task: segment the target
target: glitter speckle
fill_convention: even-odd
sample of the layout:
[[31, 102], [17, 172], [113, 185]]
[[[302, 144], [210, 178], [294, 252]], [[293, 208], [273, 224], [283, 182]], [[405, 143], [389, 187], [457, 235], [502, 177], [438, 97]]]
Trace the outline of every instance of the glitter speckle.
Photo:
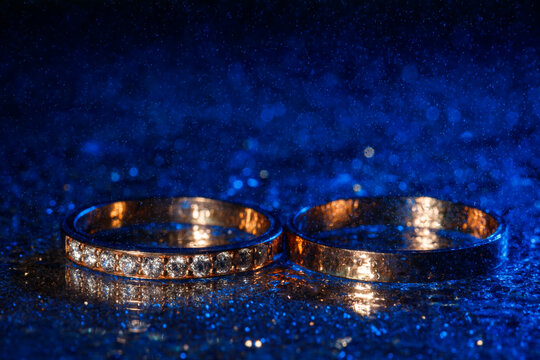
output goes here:
[[418, 76], [418, 70], [415, 64], [409, 64], [411, 65], [406, 65], [403, 69], [401, 75], [402, 80], [408, 83], [413, 83], [417, 80]]
[[369, 146], [365, 148], [363, 152], [365, 157], [368, 158], [372, 158], [374, 156], [375, 152], [375, 150], [371, 147]]
[[461, 114], [458, 109], [453, 108], [449, 108], [448, 111], [448, 120], [453, 123], [456, 123], [460, 121], [461, 119]]
[[437, 121], [440, 115], [440, 111], [435, 107], [429, 107], [426, 111], [426, 118], [430, 121]]
[[120, 174], [117, 172], [112, 172], [110, 177], [112, 182], [118, 182], [120, 179]]
[[243, 187], [243, 183], [242, 180], [235, 180], [233, 183], [233, 187], [237, 190], [241, 189]]
[[263, 170], [260, 171], [259, 175], [261, 179], [265, 179], [268, 178], [269, 174], [269, 172], [268, 171], [263, 169]]

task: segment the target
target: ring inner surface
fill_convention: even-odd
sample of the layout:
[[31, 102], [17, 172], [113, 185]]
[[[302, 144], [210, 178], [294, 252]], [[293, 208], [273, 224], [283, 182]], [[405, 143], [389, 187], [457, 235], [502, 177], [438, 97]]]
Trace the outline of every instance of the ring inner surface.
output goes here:
[[251, 208], [216, 200], [201, 198], [178, 198], [166, 199], [151, 199], [128, 201], [121, 201], [90, 209], [81, 213], [75, 220], [75, 229], [79, 232], [89, 235], [94, 239], [104, 242], [111, 246], [122, 246], [126, 244], [133, 246], [141, 245], [159, 248], [203, 248], [226, 245], [250, 240], [263, 234], [270, 228], [270, 221], [267, 216]]
[[331, 246], [362, 250], [383, 251], [388, 250], [405, 251], [431, 250], [469, 247], [488, 237], [496, 231], [499, 225], [495, 218], [481, 210], [463, 205], [428, 197], [385, 197], [380, 198], [364, 198], [337, 200], [323, 205], [313, 207], [298, 215], [293, 221], [294, 226], [302, 233], [320, 242]]

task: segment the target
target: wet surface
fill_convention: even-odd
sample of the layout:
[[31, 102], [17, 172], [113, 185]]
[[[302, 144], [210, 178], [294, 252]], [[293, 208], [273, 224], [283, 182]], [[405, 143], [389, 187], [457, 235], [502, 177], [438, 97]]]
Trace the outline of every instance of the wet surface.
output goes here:
[[[78, 5], [15, 5], [2, 13], [0, 52], [1, 184], [4, 198], [0, 205], [0, 348], [4, 358], [238, 358], [329, 358], [436, 358], [537, 358], [540, 352], [539, 183], [540, 60], [538, 56], [538, 22], [533, 4], [436, 9], [429, 7], [402, 8], [374, 2], [355, 9], [320, 3], [297, 7], [293, 5], [202, 5], [188, 4], [82, 6]], [[494, 273], [461, 280], [426, 284], [379, 284], [344, 280], [305, 271], [285, 261], [254, 273], [205, 280], [132, 282], [66, 264], [58, 226], [67, 213], [80, 205], [157, 195], [198, 195], [259, 204], [284, 220], [303, 207], [340, 197], [392, 195], [427, 195], [464, 202], [502, 214], [510, 227], [509, 260]]]

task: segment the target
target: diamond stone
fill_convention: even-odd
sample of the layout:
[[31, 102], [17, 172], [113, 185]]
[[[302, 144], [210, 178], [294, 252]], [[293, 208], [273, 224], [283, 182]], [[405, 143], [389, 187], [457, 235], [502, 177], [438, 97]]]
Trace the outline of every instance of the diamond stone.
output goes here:
[[156, 278], [160, 276], [163, 270], [163, 261], [161, 258], [155, 257], [148, 257], [143, 260], [142, 265], [142, 270], [145, 275], [151, 277]]
[[133, 284], [125, 283], [119, 283], [120, 286], [119, 291], [119, 295], [123, 303], [130, 303], [137, 300], [138, 290], [137, 286]]
[[126, 275], [131, 275], [135, 274], [137, 269], [137, 265], [136, 258], [128, 255], [125, 255], [120, 258], [119, 263], [120, 270]]
[[140, 290], [141, 292], [140, 297], [142, 302], [146, 305], [159, 304], [163, 302], [163, 296], [164, 296], [162, 287], [152, 283], [151, 284], [147, 284], [147, 286], [143, 286]]
[[169, 276], [172, 277], [176, 278], [184, 276], [187, 270], [188, 266], [188, 264], [184, 256], [175, 256], [170, 258], [165, 268], [167, 271]]
[[198, 277], [202, 277], [207, 275], [210, 271], [211, 267], [211, 263], [209, 257], [205, 255], [197, 255], [193, 257], [193, 262], [191, 265], [191, 271], [192, 269], [194, 275]]
[[69, 244], [69, 251], [73, 260], [78, 261], [80, 261], [82, 254], [81, 250], [80, 249], [80, 243], [76, 241], [72, 240]]
[[268, 254], [268, 248], [265, 244], [261, 244], [257, 246], [256, 251], [254, 255], [254, 262], [256, 266], [260, 266], [264, 264], [267, 260]]
[[87, 267], [91, 267], [95, 266], [97, 261], [97, 257], [95, 249], [91, 247], [86, 246], [83, 250], [82, 253], [82, 261]]
[[247, 270], [252, 264], [253, 257], [250, 249], [246, 248], [242, 249], [238, 252], [238, 261], [237, 268], [242, 271]]
[[70, 272], [69, 277], [71, 281], [71, 285], [75, 288], [80, 288], [81, 286], [82, 281], [81, 278], [82, 278], [80, 269], [69, 267], [68, 270]]
[[111, 283], [105, 282], [101, 284], [101, 294], [103, 298], [110, 300], [115, 298], [115, 287], [113, 283]]
[[99, 263], [100, 265], [105, 271], [112, 272], [115, 270], [116, 261], [115, 257], [113, 253], [107, 251], [103, 251], [100, 255], [99, 259]]
[[222, 274], [226, 273], [230, 271], [232, 266], [232, 258], [231, 254], [227, 252], [222, 252], [224, 253], [219, 253], [216, 257], [215, 264], [214, 264], [216, 272], [217, 273]]
[[98, 284], [95, 277], [91, 276], [89, 276], [84, 280], [86, 280], [86, 284], [85, 292], [87, 292], [91, 295], [92, 295], [96, 296], [98, 291]]

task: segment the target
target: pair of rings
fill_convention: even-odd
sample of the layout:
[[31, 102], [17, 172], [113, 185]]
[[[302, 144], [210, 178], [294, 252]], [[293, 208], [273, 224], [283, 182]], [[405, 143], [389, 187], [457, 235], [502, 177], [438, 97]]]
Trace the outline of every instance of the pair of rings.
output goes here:
[[497, 216], [473, 207], [427, 197], [386, 197], [342, 199], [301, 210], [283, 227], [277, 218], [257, 207], [199, 197], [181, 197], [177, 198], [151, 198], [140, 200], [120, 201], [84, 209], [67, 217], [62, 227], [67, 257], [76, 264], [112, 275], [146, 279], [178, 279], [201, 278], [226, 275], [259, 269], [276, 261], [284, 254], [293, 262], [309, 270], [356, 280], [382, 282], [421, 282], [454, 279], [484, 273], [499, 266], [507, 255], [507, 227]]

